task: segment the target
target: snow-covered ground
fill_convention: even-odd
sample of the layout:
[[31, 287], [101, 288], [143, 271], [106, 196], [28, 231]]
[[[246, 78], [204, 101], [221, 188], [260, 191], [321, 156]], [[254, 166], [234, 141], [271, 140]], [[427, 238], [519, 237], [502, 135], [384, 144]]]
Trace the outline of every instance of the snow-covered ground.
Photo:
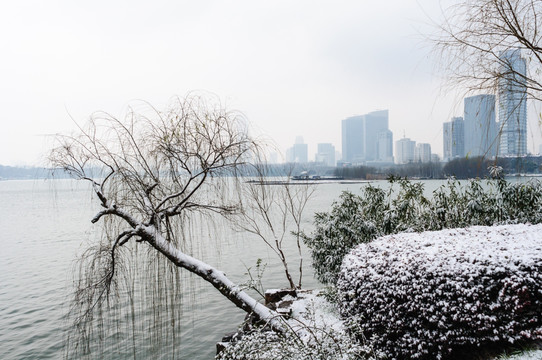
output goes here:
[[332, 329], [338, 332], [344, 332], [344, 325], [335, 307], [322, 296], [318, 290], [303, 292], [298, 293], [298, 298], [287, 297], [282, 300], [292, 300], [291, 311], [291, 318], [287, 321], [295, 331], [303, 336], [310, 336], [305, 325], [310, 325], [309, 328], [326, 329]]

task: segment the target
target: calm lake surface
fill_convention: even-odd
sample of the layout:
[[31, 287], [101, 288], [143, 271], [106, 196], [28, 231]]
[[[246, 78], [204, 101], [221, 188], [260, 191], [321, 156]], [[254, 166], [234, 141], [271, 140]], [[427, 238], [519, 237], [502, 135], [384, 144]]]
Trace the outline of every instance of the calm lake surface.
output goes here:
[[[64, 343], [68, 333], [72, 332], [71, 324], [65, 320], [73, 292], [74, 260], [97, 235], [99, 228], [89, 223], [98, 208], [90, 190], [85, 184], [69, 180], [27, 180], [23, 181], [0, 181], [0, 359], [60, 359], [66, 357]], [[133, 344], [128, 330], [119, 328], [114, 345], [105, 342], [100, 354], [91, 354], [89, 358], [131, 359], [140, 358], [213, 359], [215, 352], [215, 345], [224, 334], [235, 330], [246, 314], [236, 308], [205, 282], [183, 271], [181, 280], [182, 298], [172, 305], [181, 309], [180, 324], [167, 325], [178, 330], [180, 341], [157, 352], [145, 337], [145, 329], [154, 325], [155, 318], [150, 316], [159, 304], [135, 304], [139, 325], [133, 329], [137, 341]], [[272, 252], [258, 239], [234, 233], [229, 228], [211, 232], [203, 224], [200, 232], [193, 232], [193, 236], [200, 237], [191, 245], [191, 252], [197, 257], [224, 271], [235, 282], [247, 281], [246, 268], [254, 266], [259, 258], [267, 265], [262, 282], [265, 288], [281, 288], [287, 285], [282, 268]], [[312, 217], [315, 212], [328, 211], [341, 192], [347, 190], [358, 193], [364, 184], [347, 184], [331, 183], [318, 185], [306, 209], [303, 227], [307, 233], [312, 229]], [[313, 278], [308, 252], [305, 251], [303, 288], [317, 288], [320, 284]], [[285, 247], [292, 267], [297, 268], [297, 250], [293, 240]], [[444, 183], [441, 179], [424, 181], [428, 193]], [[372, 183], [386, 186], [385, 181]], [[216, 238], [219, 233], [224, 238]], [[167, 323], [169, 319], [159, 319]]]

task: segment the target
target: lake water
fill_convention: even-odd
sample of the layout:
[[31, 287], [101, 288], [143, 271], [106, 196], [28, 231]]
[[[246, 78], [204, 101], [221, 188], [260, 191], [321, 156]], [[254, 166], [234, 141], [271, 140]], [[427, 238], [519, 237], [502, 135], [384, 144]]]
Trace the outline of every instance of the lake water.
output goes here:
[[[73, 292], [74, 259], [97, 235], [99, 228], [89, 223], [98, 208], [90, 190], [85, 184], [69, 180], [0, 181], [0, 359], [57, 359], [65, 357], [64, 342], [73, 329], [65, 318]], [[132, 306], [137, 317], [132, 326], [116, 329], [113, 341], [103, 341], [99, 354], [93, 353], [89, 358], [129, 359], [142, 358], [212, 359], [215, 353], [215, 345], [225, 333], [234, 331], [244, 318], [244, 313], [236, 308], [205, 282], [182, 271], [181, 284], [182, 297], [171, 300], [167, 306], [178, 309], [180, 321], [173, 324], [171, 319], [154, 317], [156, 309], [164, 304], [123, 302], [123, 306]], [[196, 256], [222, 270], [235, 282], [247, 281], [246, 267], [253, 267], [259, 257], [267, 264], [262, 284], [266, 288], [278, 288], [287, 286], [281, 266], [273, 254], [261, 241], [223, 228], [216, 232], [207, 231], [204, 224], [199, 233], [191, 234], [199, 237], [191, 249]], [[333, 201], [346, 189], [358, 194], [363, 184], [346, 184], [333, 183], [318, 185], [306, 209], [303, 228], [310, 232], [313, 213], [320, 211], [328, 211]], [[161, 337], [174, 339], [157, 349], [153, 345], [153, 339], [146, 336], [148, 328], [155, 327], [157, 321], [166, 323]], [[314, 288], [319, 286], [312, 276], [309, 255], [305, 250], [304, 288]], [[292, 266], [297, 268], [297, 249], [292, 241], [286, 248]], [[428, 193], [441, 185], [443, 180], [424, 181]]]

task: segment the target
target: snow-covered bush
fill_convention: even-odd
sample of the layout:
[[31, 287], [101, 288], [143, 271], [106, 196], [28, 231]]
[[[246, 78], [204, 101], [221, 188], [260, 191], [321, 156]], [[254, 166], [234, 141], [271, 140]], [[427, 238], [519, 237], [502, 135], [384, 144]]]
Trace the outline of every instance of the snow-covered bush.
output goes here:
[[302, 235], [304, 241], [310, 249], [316, 276], [322, 283], [333, 283], [336, 279], [342, 260], [350, 248], [362, 242], [371, 241], [376, 237], [384, 234], [382, 226], [385, 211], [384, 204], [385, 195], [384, 190], [370, 186], [365, 189], [365, 196], [361, 197], [348, 192], [343, 192], [338, 203], [334, 204], [330, 213], [316, 213], [315, 217], [316, 231], [310, 236]]
[[542, 225], [507, 225], [507, 226], [459, 228], [418, 234], [408, 233], [386, 236], [371, 243], [358, 245], [345, 257], [337, 284], [340, 300], [339, 306], [342, 316], [347, 319], [352, 331], [361, 338], [371, 338], [375, 347], [383, 351], [392, 359], [436, 359], [461, 358], [483, 348], [499, 348], [521, 341], [542, 340]]
[[465, 227], [475, 225], [486, 225], [528, 223], [534, 224], [542, 222], [542, 183], [536, 180], [525, 182], [509, 182], [501, 178], [490, 180], [470, 180], [463, 186], [456, 180], [450, 179], [447, 184], [434, 191], [425, 217], [428, 221], [428, 225], [424, 226], [424, 230], [437, 230], [448, 228]]
[[301, 360], [305, 359], [318, 360], [375, 360], [384, 358], [382, 353], [376, 351], [364, 341], [361, 342], [351, 337], [345, 330], [343, 321], [339, 318], [336, 307], [316, 292], [298, 292], [297, 297], [287, 296], [280, 301], [288, 307], [290, 315], [283, 323], [288, 330], [284, 333], [279, 333], [251, 324], [245, 326], [241, 336], [237, 336], [237, 340], [229, 344], [224, 344], [225, 348], [215, 357], [220, 360], [251, 360], [255, 359], [268, 360]]
[[422, 183], [401, 179], [391, 178], [389, 191], [368, 184], [363, 188], [360, 196], [345, 191], [338, 201], [334, 203], [330, 212], [315, 214], [315, 230], [310, 236], [303, 233], [303, 240], [310, 249], [316, 276], [321, 282], [331, 284], [336, 281], [342, 259], [354, 245], [371, 241], [380, 236], [405, 232], [417, 232], [481, 225], [492, 225], [516, 223], [530, 223], [534, 224], [542, 222], [542, 185], [538, 180], [522, 183], [512, 183], [501, 178], [490, 180], [471, 180], [462, 185], [457, 180], [451, 179], [446, 184], [435, 190], [430, 198], [425, 197]]
[[305, 343], [298, 338], [295, 333], [291, 332], [284, 334], [280, 334], [270, 331], [255, 331], [244, 336], [239, 340], [224, 349], [216, 358], [218, 360], [295, 360], [302, 360], [306, 359], [317, 360], [375, 360], [379, 358], [373, 356], [372, 350], [369, 346], [359, 345], [357, 341], [353, 340], [345, 333], [334, 333], [333, 331], [320, 342], [315, 342]]

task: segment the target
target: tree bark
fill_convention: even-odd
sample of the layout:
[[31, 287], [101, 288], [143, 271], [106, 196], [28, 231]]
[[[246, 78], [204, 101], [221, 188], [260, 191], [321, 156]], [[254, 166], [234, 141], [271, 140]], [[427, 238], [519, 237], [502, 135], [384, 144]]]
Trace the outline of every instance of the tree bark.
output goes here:
[[210, 283], [223, 295], [238, 307], [248, 313], [253, 313], [260, 320], [267, 322], [275, 331], [284, 332], [285, 330], [279, 314], [260, 303], [226, 277], [223, 272], [209, 265], [182, 252], [164, 238], [156, 229], [153, 225], [147, 226], [143, 225], [139, 225], [136, 229], [137, 234], [145, 241], [165, 256], [177, 266], [185, 269], [199, 276], [206, 281]]

